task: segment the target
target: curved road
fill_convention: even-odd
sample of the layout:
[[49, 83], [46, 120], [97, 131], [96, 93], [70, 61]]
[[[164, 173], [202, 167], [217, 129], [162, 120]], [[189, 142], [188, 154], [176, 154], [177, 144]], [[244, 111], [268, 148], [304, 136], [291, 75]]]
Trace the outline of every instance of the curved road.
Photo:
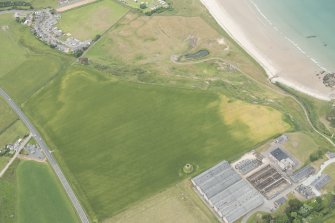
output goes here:
[[50, 151], [44, 140], [43, 140], [41, 136], [36, 129], [31, 123], [24, 113], [22, 111], [9, 96], [4, 90], [0, 88], [0, 94], [6, 101], [24, 123], [27, 127], [44, 153], [48, 160], [50, 164], [60, 181], [72, 203], [82, 223], [89, 223], [88, 217], [87, 216], [85, 212], [75, 194], [60, 168], [57, 162], [50, 152]]

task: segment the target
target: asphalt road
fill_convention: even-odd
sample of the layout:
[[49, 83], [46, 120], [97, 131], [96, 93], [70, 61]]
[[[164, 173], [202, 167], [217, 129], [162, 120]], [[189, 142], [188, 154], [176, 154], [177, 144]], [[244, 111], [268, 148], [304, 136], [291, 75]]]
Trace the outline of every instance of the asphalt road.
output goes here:
[[[0, 88], [0, 94], [6, 101], [24, 123], [30, 131], [32, 135], [43, 151], [49, 162], [54, 171], [58, 177], [65, 190], [73, 205], [82, 223], [89, 223], [88, 217], [87, 216], [85, 212], [75, 194], [60, 168], [57, 162], [52, 155], [48, 147], [43, 139], [36, 129], [22, 111], [3, 89]], [[61, 214], [63, 213], [58, 213]]]

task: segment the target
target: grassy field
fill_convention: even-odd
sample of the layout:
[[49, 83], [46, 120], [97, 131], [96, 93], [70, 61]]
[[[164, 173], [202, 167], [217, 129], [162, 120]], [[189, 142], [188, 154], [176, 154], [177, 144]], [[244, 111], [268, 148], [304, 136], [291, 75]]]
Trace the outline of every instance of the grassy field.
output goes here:
[[70, 202], [66, 196], [64, 191], [54, 174], [48, 165], [31, 161], [21, 161], [17, 169], [17, 195], [18, 199], [17, 208], [17, 223], [28, 223], [35, 222], [33, 223], [45, 222], [52, 223], [65, 222], [74, 223], [79, 221], [73, 208], [72, 207]]
[[6, 130], [11, 124], [17, 120], [17, 116], [16, 115], [8, 105], [4, 99], [0, 98], [0, 113], [2, 118], [0, 120], [0, 132], [2, 132]]
[[0, 199], [1, 203], [0, 214], [0, 222], [9, 223], [19, 223], [58, 222], [74, 223], [79, 222], [75, 213], [63, 190], [52, 171], [47, 164], [28, 161], [20, 161], [16, 160], [10, 167], [5, 174], [0, 180]]
[[0, 27], [5, 27], [0, 30], [0, 46], [4, 45], [4, 50], [0, 52], [0, 84], [15, 101], [19, 104], [24, 103], [27, 99], [41, 88], [68, 65], [71, 61], [68, 56], [62, 55], [46, 46], [35, 38], [27, 27], [17, 23], [11, 14], [6, 15], [0, 15]]
[[7, 128], [7, 129], [0, 134], [0, 147], [2, 147], [6, 145], [7, 144], [11, 144], [13, 143], [20, 138], [22, 138], [28, 131], [24, 124], [19, 120], [18, 120], [14, 122]]
[[[130, 12], [107, 32], [86, 54], [92, 64], [87, 67], [75, 65], [70, 66], [74, 60], [47, 47], [35, 39], [27, 28], [12, 22], [9, 16], [0, 16], [1, 27], [5, 26], [0, 40], [13, 47], [6, 48], [11, 56], [7, 58], [4, 53], [0, 53], [3, 65], [8, 64], [0, 78], [0, 82], [23, 108], [47, 141], [86, 209], [92, 219], [104, 220], [116, 215], [137, 203], [149, 201], [150, 197], [166, 190], [189, 176], [182, 173], [182, 168], [187, 162], [195, 166], [195, 175], [224, 159], [232, 160], [264, 141], [287, 130], [310, 130], [301, 110], [292, 99], [281, 97], [242, 74], [234, 66], [267, 84], [263, 70], [234, 44], [209, 16], [197, 0], [173, 1], [176, 11], [164, 12], [165, 16], [143, 17]], [[111, 27], [127, 10], [116, 3], [105, 0], [65, 12], [62, 16], [62, 28], [71, 32], [75, 37], [92, 38]], [[176, 64], [171, 61], [171, 56], [195, 52], [200, 49], [207, 49], [210, 53], [207, 59], [216, 57], [222, 59], [191, 64]], [[175, 197], [166, 203], [162, 202], [162, 207], [171, 208], [175, 206], [185, 210], [185, 219], [193, 219], [198, 217], [188, 215], [188, 209]], [[158, 209], [150, 209], [144, 213], [139, 213], [134, 209], [138, 217], [154, 218]], [[35, 216], [39, 222], [44, 217], [39, 214]], [[24, 209], [21, 216], [28, 216]], [[16, 55], [19, 61], [14, 62]], [[107, 18], [102, 21], [103, 14]]]
[[2, 170], [8, 162], [10, 159], [10, 157], [0, 157], [0, 170]]
[[62, 17], [60, 21], [59, 26], [64, 32], [69, 32], [76, 38], [83, 40], [89, 39], [93, 39], [97, 34], [102, 34], [124, 15], [128, 10], [128, 9], [117, 3], [111, 0], [100, 0], [100, 1], [79, 7], [62, 13]]
[[[321, 147], [326, 145], [318, 142], [320, 141], [316, 140], [315, 141], [315, 136], [307, 132], [294, 132], [292, 133], [285, 133], [288, 137], [288, 141], [283, 145], [285, 149], [288, 153], [296, 158], [299, 162], [299, 167], [300, 167], [310, 162], [309, 157], [312, 153], [318, 151]], [[258, 148], [257, 150], [262, 152], [268, 150], [271, 146], [272, 140], [271, 140]]]
[[20, 161], [14, 161], [1, 179], [0, 177], [0, 189], [1, 187], [0, 194], [1, 207], [0, 210], [0, 222], [9, 223], [16, 223], [17, 216], [16, 207], [17, 196], [16, 189], [16, 168], [19, 162]]
[[171, 63], [171, 56], [195, 52], [201, 49], [209, 49], [211, 57], [225, 57], [228, 53], [224, 37], [214, 30], [200, 18], [196, 17], [184, 17], [172, 16], [166, 17], [164, 16], [144, 17], [129, 13], [117, 26], [106, 33], [99, 42], [92, 47], [86, 55], [95, 62], [107, 65], [110, 65], [116, 62], [137, 65], [147, 69], [155, 70], [159, 75], [185, 75], [201, 73], [201, 70], [194, 66], [186, 66], [181, 69], [178, 65]]
[[29, 0], [27, 1], [32, 3], [30, 4], [32, 4], [34, 8], [43, 8], [50, 7], [54, 8], [58, 5], [58, 1], [56, 0]]
[[5, 15], [0, 15], [0, 48], [2, 49], [0, 53], [0, 77], [7, 73], [11, 70], [15, 68], [25, 60], [26, 50], [20, 46], [17, 42], [18, 42], [18, 38], [19, 32], [18, 26], [12, 15], [9, 14]]
[[143, 222], [150, 223], [154, 223], [158, 222], [163, 223], [168, 223], [172, 222], [179, 223], [217, 223], [218, 221], [208, 208], [194, 191], [190, 182], [186, 180], [168, 189], [132, 206], [127, 210], [110, 219], [108, 219], [103, 223], [124, 223], [122, 222], [133, 223]]
[[32, 56], [24, 62], [18, 67], [0, 78], [0, 82], [2, 87], [14, 98], [17, 103], [21, 103], [25, 102], [28, 98], [41, 88], [56, 75], [57, 75], [62, 66], [59, 58], [52, 56], [45, 57], [41, 56]]
[[[187, 163], [193, 163], [197, 168], [197, 173], [224, 159], [230, 160], [236, 158], [256, 143], [243, 124], [244, 120], [240, 120], [239, 129], [244, 133], [243, 140], [236, 138], [232, 131], [232, 125], [227, 125], [221, 117], [220, 100], [220, 95], [199, 90], [188, 90], [123, 82], [119, 81], [114, 82], [97, 73], [79, 67], [71, 70], [63, 78], [58, 79], [25, 106], [25, 110], [35, 122], [44, 135], [58, 149], [54, 154], [64, 162], [73, 176], [75, 185], [79, 189], [82, 198], [86, 198], [88, 202], [83, 201], [87, 208], [91, 205], [99, 220], [112, 216], [128, 207], [131, 203], [144, 199], [162, 190], [186, 177], [180, 174], [182, 167]], [[260, 109], [258, 114], [267, 116], [278, 112]], [[275, 116], [279, 125], [285, 126], [280, 130], [285, 131], [287, 125], [282, 121], [281, 116]], [[264, 140], [272, 135], [265, 134], [257, 140]], [[257, 110], [257, 105], [248, 108]], [[276, 135], [281, 132], [271, 132]]]
[[[25, 0], [25, 2], [27, 2], [31, 3], [33, 7], [37, 9], [38, 8], [40, 8], [53, 7], [53, 8], [57, 6], [58, 2], [57, 0]], [[7, 0], [0, 0], [0, 2], [5, 2], [9, 0]], [[22, 1], [20, 0], [12, 0], [11, 1], [15, 2], [18, 1]]]
[[325, 185], [324, 191], [330, 192], [334, 192], [335, 190], [335, 165], [333, 164], [332, 164], [326, 168], [323, 173], [328, 174], [331, 178], [330, 184], [329, 182], [326, 186]]
[[319, 150], [319, 145], [313, 139], [309, 134], [305, 134], [301, 132], [297, 132], [299, 133], [295, 133], [287, 134], [289, 138], [288, 142], [284, 145], [286, 150], [295, 157], [303, 164], [309, 162], [309, 156], [313, 153]]
[[220, 106], [222, 116], [225, 123], [232, 128], [233, 134], [236, 138], [243, 140], [246, 135], [249, 138], [254, 140], [254, 143], [256, 143], [273, 136], [281, 132], [285, 132], [291, 129], [290, 125], [288, 123], [277, 121], [282, 119], [283, 115], [278, 111], [274, 110], [273, 108], [260, 105], [255, 105], [246, 103], [242, 101], [236, 100], [232, 100], [226, 97], [227, 96], [222, 96]]
[[266, 212], [257, 212], [251, 216], [248, 220], [247, 223], [260, 223], [264, 222], [262, 220], [262, 215], [266, 214]]

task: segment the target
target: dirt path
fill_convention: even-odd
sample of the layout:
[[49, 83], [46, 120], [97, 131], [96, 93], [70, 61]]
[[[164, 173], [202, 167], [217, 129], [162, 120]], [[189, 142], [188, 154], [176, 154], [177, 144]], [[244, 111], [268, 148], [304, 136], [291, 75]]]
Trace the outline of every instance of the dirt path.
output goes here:
[[77, 2], [64, 6], [61, 7], [56, 9], [57, 12], [63, 12], [77, 7], [87, 4], [97, 1], [98, 0], [82, 0]]
[[22, 141], [16, 149], [17, 150], [15, 154], [3, 169], [0, 173], [0, 177], [2, 177], [5, 173], [9, 167], [14, 161], [16, 159], [20, 152], [29, 141], [31, 139], [32, 135], [30, 134], [29, 136]]

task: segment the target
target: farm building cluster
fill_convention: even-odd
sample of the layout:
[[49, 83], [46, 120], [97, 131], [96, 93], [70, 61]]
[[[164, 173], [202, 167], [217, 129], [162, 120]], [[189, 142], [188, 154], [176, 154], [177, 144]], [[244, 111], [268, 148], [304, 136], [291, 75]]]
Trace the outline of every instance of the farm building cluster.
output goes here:
[[[296, 194], [302, 198], [307, 199], [320, 195], [322, 190], [331, 179], [328, 175], [320, 172], [316, 173], [316, 169], [310, 165], [298, 169], [299, 163], [293, 156], [286, 151], [283, 145], [288, 139], [287, 135], [283, 135], [273, 141], [269, 149], [265, 152], [261, 153], [254, 151], [245, 154], [238, 160], [230, 164], [226, 161], [223, 161], [192, 179], [192, 183], [197, 192], [222, 222], [230, 223], [239, 220], [248, 213], [258, 208], [271, 211], [284, 203], [288, 194], [292, 192]], [[334, 162], [335, 154], [331, 153], [327, 153], [328, 161]]]
[[0, 157], [3, 156], [7, 156], [11, 157], [16, 153], [21, 141], [23, 140], [20, 138], [13, 144], [8, 144], [4, 146], [4, 147], [0, 149]]
[[164, 0], [151, 0], [147, 1], [135, 0], [118, 0], [122, 3], [126, 5], [132, 6], [136, 6], [144, 11], [144, 12], [148, 13], [152, 12], [151, 13], [158, 11], [157, 10], [163, 9], [167, 9], [169, 8], [169, 4]]
[[73, 53], [86, 50], [90, 45], [92, 41], [90, 40], [81, 41], [73, 37], [72, 37], [70, 33], [65, 33], [60, 29], [56, 26], [61, 17], [59, 13], [58, 15], [54, 10], [50, 9], [45, 9], [37, 11], [32, 13], [27, 16], [24, 23], [31, 26], [32, 32], [42, 41], [51, 47], [63, 52], [68, 53]]
[[22, 158], [36, 161], [40, 161], [41, 162], [46, 160], [46, 158], [42, 150], [39, 146], [38, 144], [33, 144], [30, 143], [26, 144], [24, 148], [19, 157]]

